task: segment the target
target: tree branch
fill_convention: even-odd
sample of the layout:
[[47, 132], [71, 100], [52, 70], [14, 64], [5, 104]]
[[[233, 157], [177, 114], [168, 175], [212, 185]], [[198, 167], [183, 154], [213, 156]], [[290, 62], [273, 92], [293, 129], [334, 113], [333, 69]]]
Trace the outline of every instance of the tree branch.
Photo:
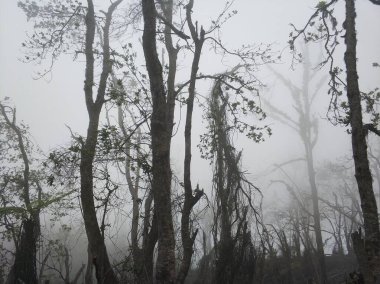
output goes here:
[[380, 136], [380, 130], [377, 129], [374, 124], [364, 124], [363, 127], [366, 135], [368, 135], [369, 130], [370, 131], [374, 133], [379, 136]]
[[190, 39], [190, 36], [187, 35], [183, 32], [178, 29], [163, 16], [156, 11], [156, 15], [165, 25], [169, 26], [172, 31], [179, 37], [185, 40]]
[[368, 0], [375, 5], [380, 5], [380, 0]]

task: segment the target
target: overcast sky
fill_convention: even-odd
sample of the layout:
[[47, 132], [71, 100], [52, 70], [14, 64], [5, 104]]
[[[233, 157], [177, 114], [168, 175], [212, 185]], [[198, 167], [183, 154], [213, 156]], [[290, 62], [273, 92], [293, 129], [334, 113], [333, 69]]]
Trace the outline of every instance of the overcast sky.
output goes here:
[[[69, 133], [65, 125], [70, 126], [74, 131], [84, 134], [87, 124], [87, 116], [83, 95], [84, 67], [83, 62], [74, 62], [70, 56], [63, 57], [55, 65], [52, 73], [44, 79], [35, 80], [36, 72], [42, 69], [38, 66], [22, 63], [21, 43], [26, 37], [26, 31], [31, 29], [22, 11], [18, 8], [16, 0], [1, 0], [0, 12], [0, 97], [10, 97], [17, 108], [18, 117], [30, 125], [32, 135], [45, 152], [69, 140]], [[291, 28], [288, 23], [293, 23], [298, 27], [302, 26], [313, 12], [318, 1], [307, 0], [236, 0], [233, 8], [239, 13], [227, 23], [223, 30], [223, 40], [231, 49], [242, 44], [273, 43], [278, 50], [285, 48]], [[358, 0], [357, 11], [358, 33], [359, 39], [358, 50], [360, 86], [365, 91], [380, 85], [380, 68], [375, 69], [371, 67], [372, 62], [380, 62], [380, 36], [378, 30], [380, 23], [380, 6], [375, 6], [366, 0]], [[296, 134], [278, 123], [272, 121], [274, 136], [259, 145], [239, 138], [239, 146], [244, 149], [244, 167], [255, 176], [263, 171], [275, 161], [279, 163], [297, 155], [301, 145]], [[348, 154], [350, 150], [349, 137], [341, 127], [333, 127], [324, 121], [328, 100], [327, 93], [322, 93], [318, 101], [317, 114], [321, 119], [321, 132], [317, 150], [317, 161]], [[200, 24], [207, 25], [223, 7], [221, 0], [195, 0], [194, 13]], [[261, 93], [275, 100], [279, 106], [284, 102], [284, 108], [288, 107], [288, 97], [285, 90], [279, 85], [273, 86], [276, 81], [274, 77], [266, 74], [263, 80], [269, 87]], [[210, 177], [204, 174], [204, 168], [209, 164], [194, 155], [194, 166], [193, 178], [194, 182], [207, 183]], [[201, 64], [201, 72], [209, 71], [220, 72], [228, 68], [228, 63], [214, 62], [207, 57]], [[173, 145], [177, 153], [173, 157], [174, 168], [179, 174], [182, 170], [182, 157], [178, 152], [183, 142], [183, 136], [181, 132]], [[277, 67], [287, 76], [291, 77], [294, 82], [299, 82], [300, 72], [290, 70], [290, 63], [285, 61]], [[195, 121], [195, 135], [198, 135], [202, 132], [199, 126], [201, 119], [200, 114]], [[209, 87], [202, 85], [197, 91], [208, 93]], [[336, 7], [338, 15], [342, 15], [342, 5]], [[195, 136], [194, 147], [198, 142], [199, 137]], [[313, 63], [317, 59], [315, 53], [312, 58]], [[204, 55], [209, 51], [205, 50]]]

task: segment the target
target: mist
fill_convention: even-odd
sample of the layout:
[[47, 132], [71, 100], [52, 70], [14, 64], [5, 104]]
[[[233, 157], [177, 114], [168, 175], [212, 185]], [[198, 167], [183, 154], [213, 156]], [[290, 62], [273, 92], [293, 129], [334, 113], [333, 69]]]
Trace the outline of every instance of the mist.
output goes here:
[[1, 208], [0, 283], [324, 283], [380, 283], [380, 249], [379, 209], [380, 204], [379, 89], [380, 79], [379, 35], [373, 27], [380, 25], [378, 0], [285, 1], [243, 0], [174, 1], [130, 0], [106, 1], [4, 0], [0, 5], [0, 138]]

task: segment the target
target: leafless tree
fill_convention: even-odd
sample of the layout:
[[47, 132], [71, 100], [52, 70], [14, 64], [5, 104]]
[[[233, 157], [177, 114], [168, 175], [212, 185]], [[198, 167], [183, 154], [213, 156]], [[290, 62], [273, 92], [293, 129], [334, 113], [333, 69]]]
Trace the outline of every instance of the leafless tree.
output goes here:
[[325, 260], [321, 227], [319, 204], [318, 195], [318, 190], [316, 180], [316, 173], [314, 165], [314, 157], [313, 150], [316, 144], [318, 137], [318, 121], [313, 115], [312, 110], [312, 106], [315, 98], [323, 85], [324, 78], [322, 78], [311, 93], [311, 82], [318, 73], [318, 69], [311, 72], [311, 64], [309, 60], [309, 53], [306, 46], [303, 58], [303, 64], [302, 87], [299, 87], [272, 68], [272, 71], [288, 89], [292, 98], [297, 115], [297, 119], [294, 119], [286, 113], [277, 108], [272, 103], [266, 102], [272, 111], [274, 118], [284, 123], [292, 129], [297, 132], [303, 143], [305, 148], [305, 158], [313, 205], [313, 213], [314, 225], [319, 261], [319, 272], [317, 275], [319, 283], [325, 283], [327, 280]]

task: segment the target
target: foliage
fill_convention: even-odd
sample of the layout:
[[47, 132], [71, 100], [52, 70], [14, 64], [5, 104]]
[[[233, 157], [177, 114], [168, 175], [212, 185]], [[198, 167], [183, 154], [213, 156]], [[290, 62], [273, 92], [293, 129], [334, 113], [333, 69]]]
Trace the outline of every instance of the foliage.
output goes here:
[[[293, 60], [302, 60], [301, 54], [298, 54], [295, 45], [296, 40], [300, 37], [307, 43], [321, 43], [324, 51], [324, 59], [318, 65], [318, 69], [328, 65], [330, 78], [328, 84], [329, 88], [328, 93], [331, 97], [327, 115], [328, 119], [335, 125], [340, 124], [348, 127], [350, 121], [350, 117], [348, 104], [346, 96], [343, 95], [347, 85], [342, 77], [343, 68], [335, 64], [335, 59], [338, 47], [345, 36], [343, 33], [345, 27], [345, 23], [342, 24], [343, 28], [339, 28], [339, 21], [334, 14], [334, 9], [339, 0], [332, 0], [328, 1], [320, 1], [315, 8], [315, 12], [311, 16], [302, 28], [297, 28], [291, 23], [293, 30], [289, 36], [290, 38], [288, 42], [293, 55]], [[365, 112], [369, 114], [368, 119], [373, 126], [377, 127], [379, 120], [378, 110], [376, 106], [379, 104], [380, 95], [377, 87], [376, 89], [366, 92], [361, 91], [362, 100], [365, 107]], [[376, 62], [372, 66], [377, 67]]]

